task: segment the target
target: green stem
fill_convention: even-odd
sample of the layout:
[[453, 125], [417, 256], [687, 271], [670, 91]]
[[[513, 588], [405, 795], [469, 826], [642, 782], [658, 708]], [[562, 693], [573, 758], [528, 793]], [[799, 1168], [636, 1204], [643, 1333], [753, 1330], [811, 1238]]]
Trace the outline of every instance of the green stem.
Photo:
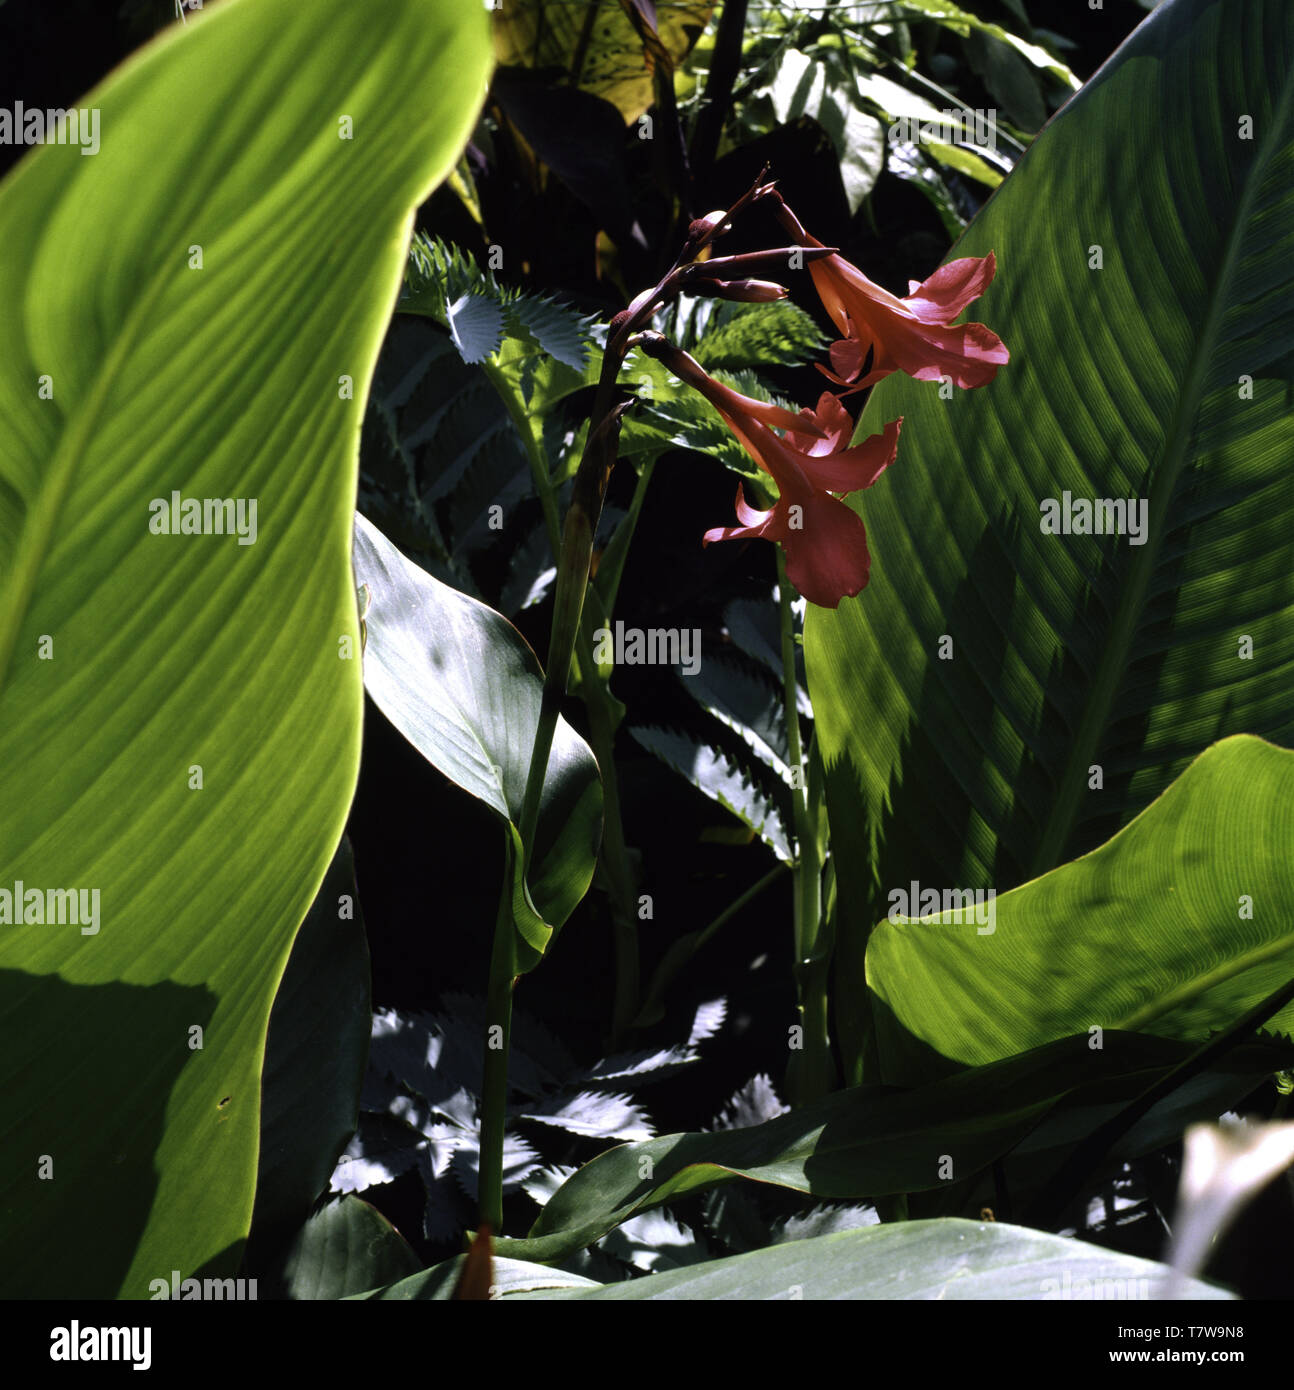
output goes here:
[[551, 549], [555, 560], [559, 558], [561, 534], [561, 525], [546, 458], [544, 454], [536, 417], [528, 412], [520, 396], [512, 387], [505, 374], [494, 362], [487, 359], [480, 364], [484, 373], [495, 389], [511, 419], [523, 446], [543, 511]]
[[[639, 981], [637, 933], [632, 879], [623, 829], [614, 752], [614, 720], [606, 685], [598, 679], [586, 626], [582, 623], [575, 640], [582, 677], [579, 690], [589, 717], [590, 741], [601, 775], [603, 791], [603, 836], [600, 854], [609, 889], [614, 934], [616, 987], [613, 1011], [613, 1036], [616, 1041], [626, 1032], [637, 1008]], [[535, 420], [498, 366], [487, 361], [482, 366], [505, 406], [523, 444], [544, 513], [546, 526], [555, 560], [561, 561], [561, 532], [554, 491]], [[634, 493], [638, 509], [651, 471], [644, 469]], [[523, 843], [530, 844], [523, 824]]]
[[508, 833], [503, 879], [494, 931], [486, 1005], [486, 1020], [480, 1130], [479, 1197], [480, 1222], [499, 1235], [502, 1231], [502, 1199], [503, 1155], [506, 1121], [508, 1062], [514, 977], [512, 894], [513, 844]]
[[614, 757], [615, 724], [609, 691], [598, 673], [587, 623], [581, 628], [577, 641], [577, 656], [580, 672], [580, 692], [588, 714], [590, 743], [602, 775], [603, 799], [603, 832], [600, 857], [606, 881], [612, 919], [615, 968], [615, 986], [612, 1021], [612, 1048], [619, 1046], [637, 1013], [640, 982], [636, 906], [634, 884], [625, 840]]
[[834, 1081], [828, 1030], [828, 988], [829, 960], [822, 958], [818, 948], [822, 917], [822, 858], [816, 819], [810, 812], [805, 759], [803, 755], [797, 703], [797, 682], [791, 588], [787, 578], [784, 553], [778, 546], [777, 555], [783, 688], [792, 780], [791, 788], [796, 855], [793, 867], [794, 893], [794, 943], [798, 1017], [802, 1029], [801, 1050], [793, 1051], [786, 1079], [792, 1105], [801, 1105], [828, 1093]]
[[[604, 357], [588, 438], [560, 542], [553, 622], [539, 716], [524, 795], [520, 828], [523, 879], [528, 876], [542, 793], [561, 701], [565, 693], [588, 581], [593, 534], [615, 452], [613, 397], [622, 357], [609, 350]], [[514, 931], [512, 916], [513, 850], [510, 835], [503, 887], [492, 952], [488, 993], [481, 1121], [480, 1184], [481, 1216], [496, 1232], [502, 1229], [502, 1177], [512, 993], [515, 980]], [[527, 427], [521, 437], [530, 441], [532, 464], [542, 464], [537, 441]], [[498, 1047], [490, 1047], [494, 1027], [500, 1028]]]
[[[606, 684], [597, 677], [588, 633], [582, 622], [576, 634], [576, 650], [582, 675], [579, 692], [585, 704], [590, 726], [590, 741], [601, 775], [603, 791], [603, 836], [600, 855], [608, 887], [612, 915], [616, 980], [612, 1022], [613, 1042], [618, 1042], [630, 1027], [638, 1006], [639, 978], [638, 944], [633, 882], [623, 828], [614, 752], [614, 714]], [[482, 365], [505, 406], [522, 441], [541, 502], [555, 559], [561, 564], [560, 526], [551, 479], [535, 422], [503, 373], [491, 362]], [[652, 471], [646, 466], [639, 475], [629, 517], [636, 518]], [[540, 736], [550, 745], [553, 732], [541, 717]], [[522, 841], [528, 846], [530, 826], [523, 809]], [[617, 580], [624, 556], [617, 557]], [[551, 723], [555, 725], [556, 715], [550, 703]], [[527, 800], [529, 804], [530, 781], [528, 777]]]
[[603, 360], [584, 451], [576, 476], [559, 548], [553, 620], [540, 714], [524, 798], [521, 831], [528, 869], [541, 796], [561, 701], [566, 692], [571, 660], [578, 636], [593, 547], [593, 536], [615, 455], [618, 426], [613, 424], [613, 403], [623, 352], [609, 341]]
[[[489, 363], [486, 370], [517, 426], [535, 477], [557, 563], [553, 619], [539, 714], [523, 800], [520, 828], [522, 884], [528, 877], [544, 784], [559, 712], [581, 628], [582, 613], [589, 579], [594, 535], [617, 452], [621, 407], [615, 404], [618, 378], [634, 332], [679, 286], [680, 267], [707, 247], [716, 228], [687, 243], [677, 262], [655, 290], [615, 318], [609, 327], [583, 454], [575, 476], [572, 497], [558, 543], [555, 506], [547, 466], [534, 425], [500, 372]], [[503, 888], [495, 928], [487, 996], [487, 1025], [481, 1112], [480, 1194], [481, 1219], [497, 1231], [502, 1230], [502, 1175], [512, 994], [516, 976], [515, 925], [512, 914], [514, 847], [509, 833]], [[637, 992], [636, 942], [632, 955], [621, 952], [626, 980], [623, 1009], [632, 1010]], [[729, 209], [731, 215], [753, 201], [760, 187], [758, 182]], [[497, 1027], [499, 1047], [489, 1046]], [[590, 652], [588, 672], [596, 680]], [[625, 866], [622, 832], [620, 865]], [[614, 825], [619, 831], [618, 797]]]

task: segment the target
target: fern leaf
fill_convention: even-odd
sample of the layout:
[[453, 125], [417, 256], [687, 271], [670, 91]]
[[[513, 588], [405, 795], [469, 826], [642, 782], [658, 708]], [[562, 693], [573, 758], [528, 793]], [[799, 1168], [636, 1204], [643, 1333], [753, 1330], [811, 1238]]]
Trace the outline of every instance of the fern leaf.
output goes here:
[[504, 313], [501, 305], [487, 296], [468, 292], [447, 305], [446, 318], [451, 337], [464, 361], [469, 364], [481, 363], [497, 351], [502, 339], [504, 328]]
[[518, 1114], [517, 1118], [561, 1129], [573, 1135], [586, 1138], [613, 1139], [630, 1142], [649, 1139], [655, 1136], [655, 1131], [644, 1110], [625, 1096], [600, 1092], [581, 1092], [571, 1096], [560, 1096], [540, 1106], [533, 1106]]
[[767, 304], [724, 303], [713, 315], [704, 333], [692, 350], [692, 356], [709, 371], [798, 365], [822, 353], [827, 340], [808, 313], [787, 299]]
[[783, 780], [789, 776], [789, 743], [782, 687], [763, 666], [737, 649], [706, 651], [698, 671], [682, 681], [689, 694], [705, 709], [737, 734], [756, 755]]
[[635, 740], [675, 769], [705, 795], [729, 810], [764, 840], [779, 858], [789, 863], [794, 858], [783, 810], [751, 769], [741, 767], [738, 761], [723, 750], [708, 745], [691, 735], [670, 729], [638, 725], [628, 730]]

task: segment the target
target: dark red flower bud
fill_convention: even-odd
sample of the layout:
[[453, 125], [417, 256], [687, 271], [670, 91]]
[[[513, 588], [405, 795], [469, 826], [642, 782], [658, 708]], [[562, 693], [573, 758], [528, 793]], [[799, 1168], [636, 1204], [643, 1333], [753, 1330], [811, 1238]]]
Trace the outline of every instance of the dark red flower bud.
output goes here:
[[688, 266], [685, 277], [689, 280], [701, 277], [716, 278], [726, 274], [735, 274], [741, 276], [743, 272], [778, 271], [803, 267], [815, 261], [837, 254], [838, 248], [787, 246], [714, 258]]
[[704, 217], [691, 222], [688, 229], [688, 241], [694, 243], [700, 242], [717, 233], [718, 229], [722, 227], [728, 216], [727, 210], [717, 210]]
[[730, 281], [716, 280], [695, 280], [688, 287], [697, 295], [742, 302], [763, 303], [784, 299], [789, 293], [784, 286], [768, 281], [747, 278]]

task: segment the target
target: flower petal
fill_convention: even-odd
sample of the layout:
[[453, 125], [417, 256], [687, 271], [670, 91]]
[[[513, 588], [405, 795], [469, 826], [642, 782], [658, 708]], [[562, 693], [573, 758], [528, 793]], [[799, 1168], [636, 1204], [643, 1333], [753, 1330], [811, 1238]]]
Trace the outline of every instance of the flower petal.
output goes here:
[[745, 500], [743, 487], [739, 482], [735, 504], [738, 519], [744, 524], [740, 527], [712, 528], [704, 533], [702, 539], [703, 547], [717, 541], [763, 537], [766, 531], [773, 523], [776, 507], [763, 512], [750, 507]]
[[865, 362], [866, 352], [858, 339], [851, 337], [833, 342], [829, 349], [829, 357], [833, 371], [845, 382], [851, 383], [857, 380]]
[[783, 529], [780, 536], [785, 551], [787, 577], [808, 601], [825, 608], [835, 608], [842, 597], [855, 595], [867, 584], [870, 564], [865, 528], [861, 518], [843, 503], [821, 492], [800, 503], [800, 527]]
[[[946, 376], [963, 389], [991, 382], [998, 367], [1010, 359], [1003, 342], [983, 324], [973, 323], [952, 327], [952, 320], [990, 283], [997, 269], [992, 252], [982, 258], [962, 258], [938, 269], [906, 299], [898, 299], [837, 254], [809, 267], [825, 308], [844, 337], [830, 348], [831, 370], [818, 365], [825, 375], [854, 392], [899, 369], [918, 380], [937, 380]], [[860, 379], [865, 366], [864, 353], [868, 347], [875, 353], [871, 369]]]
[[902, 417], [887, 423], [881, 434], [871, 436], [858, 445], [821, 457], [804, 457], [800, 462], [801, 471], [813, 490], [846, 494], [870, 487], [895, 458]]
[[981, 295], [993, 279], [996, 271], [995, 254], [991, 252], [983, 258], [960, 258], [941, 266], [924, 283], [914, 284], [905, 303], [913, 315], [922, 322], [950, 324], [972, 302]]
[[938, 380], [947, 375], [960, 389], [981, 386], [993, 380], [999, 366], [1009, 361], [1009, 353], [999, 337], [983, 324], [969, 323], [953, 327], [897, 319], [887, 326], [886, 347], [887, 355], [897, 368], [918, 380]]
[[797, 450], [810, 455], [832, 453], [847, 445], [854, 431], [854, 421], [837, 396], [825, 390], [820, 396], [816, 407], [811, 411], [806, 408], [800, 412], [800, 418], [813, 424], [821, 435], [817, 436], [807, 430], [788, 430], [784, 437], [786, 443]]

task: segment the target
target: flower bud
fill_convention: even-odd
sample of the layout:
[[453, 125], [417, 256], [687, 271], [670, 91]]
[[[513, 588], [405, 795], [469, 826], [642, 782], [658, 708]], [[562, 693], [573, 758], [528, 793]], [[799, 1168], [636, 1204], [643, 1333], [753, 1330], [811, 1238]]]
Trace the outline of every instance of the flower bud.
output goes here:
[[688, 287], [697, 295], [742, 302], [765, 303], [784, 299], [788, 292], [784, 286], [768, 281], [746, 278], [734, 280], [696, 280]]
[[728, 215], [726, 210], [718, 210], [690, 223], [687, 236], [690, 243], [701, 242], [717, 232], [723, 225]]
[[838, 248], [819, 246], [812, 247], [789, 246], [714, 258], [686, 267], [685, 277], [689, 282], [703, 278], [716, 280], [723, 276], [741, 277], [748, 272], [776, 272], [796, 267], [837, 254]]

